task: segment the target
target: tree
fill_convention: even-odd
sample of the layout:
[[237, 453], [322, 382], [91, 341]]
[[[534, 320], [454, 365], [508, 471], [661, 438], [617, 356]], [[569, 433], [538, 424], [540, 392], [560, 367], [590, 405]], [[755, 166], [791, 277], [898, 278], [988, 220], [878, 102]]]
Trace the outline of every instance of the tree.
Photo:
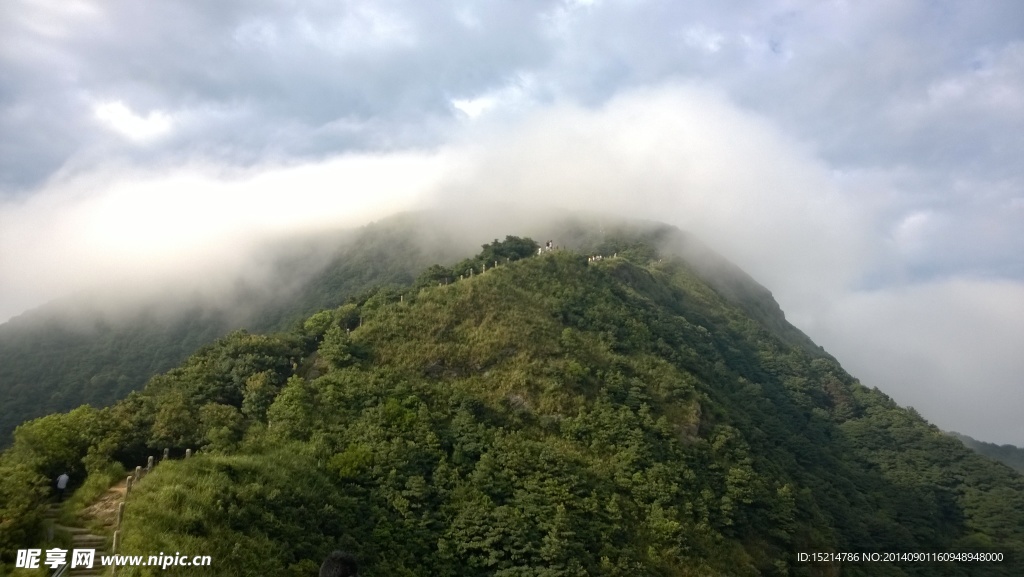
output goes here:
[[201, 439], [198, 415], [196, 409], [183, 392], [179, 390], [172, 390], [162, 400], [157, 410], [150, 437], [150, 446], [154, 448], [190, 448], [198, 445]]
[[274, 375], [268, 371], [255, 374], [247, 379], [243, 394], [242, 413], [251, 420], [261, 422], [266, 422], [266, 415], [278, 392], [279, 388], [274, 382]]
[[281, 438], [287, 439], [304, 440], [308, 439], [313, 427], [313, 415], [316, 395], [312, 386], [303, 379], [297, 376], [292, 376], [267, 412], [268, 426], [271, 433]]
[[209, 403], [200, 408], [200, 419], [204, 438], [207, 442], [207, 446], [213, 450], [224, 451], [232, 449], [241, 440], [244, 429], [244, 420], [240, 412], [234, 406], [214, 403]]

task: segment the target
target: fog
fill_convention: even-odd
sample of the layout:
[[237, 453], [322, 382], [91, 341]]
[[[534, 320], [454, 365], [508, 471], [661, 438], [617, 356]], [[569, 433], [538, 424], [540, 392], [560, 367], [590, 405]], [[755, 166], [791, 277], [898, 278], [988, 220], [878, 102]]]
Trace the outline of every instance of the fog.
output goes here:
[[230, 294], [239, 279], [256, 284], [272, 272], [274, 246], [323, 233], [351, 228], [411, 207], [444, 171], [444, 160], [436, 155], [405, 153], [382, 156], [346, 155], [316, 163], [244, 169], [199, 164], [143, 170], [109, 167], [54, 180], [32, 196], [0, 206], [0, 318], [6, 319], [24, 310], [62, 296], [83, 291], [111, 293], [112, 308], [100, 300], [94, 304], [102, 310], [116, 309], [134, 294], [198, 294], [211, 301]]

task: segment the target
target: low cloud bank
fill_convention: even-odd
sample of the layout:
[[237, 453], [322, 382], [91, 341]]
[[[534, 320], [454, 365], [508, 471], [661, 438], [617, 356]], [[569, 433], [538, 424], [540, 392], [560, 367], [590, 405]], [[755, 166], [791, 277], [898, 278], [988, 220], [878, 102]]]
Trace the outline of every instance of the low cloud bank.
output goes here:
[[255, 274], [259, 264], [267, 264], [260, 254], [272, 240], [355, 226], [413, 207], [416, 197], [435, 182], [446, 163], [435, 155], [408, 153], [379, 156], [345, 155], [320, 163], [269, 167], [240, 171], [200, 163], [160, 170], [141, 171], [128, 167], [106, 166], [95, 171], [59, 179], [24, 200], [0, 206], [0, 319], [6, 319], [24, 310], [68, 294], [99, 287], [119, 293], [145, 293], [159, 284], [199, 291], [212, 297], [233, 285], [237, 277]]

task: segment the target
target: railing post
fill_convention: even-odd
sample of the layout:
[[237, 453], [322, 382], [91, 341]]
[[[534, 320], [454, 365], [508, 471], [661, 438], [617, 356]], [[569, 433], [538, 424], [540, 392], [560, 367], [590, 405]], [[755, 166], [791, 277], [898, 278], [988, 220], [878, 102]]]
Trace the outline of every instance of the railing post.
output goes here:
[[189, 449], [186, 449], [185, 456], [186, 459], [192, 456], [192, 451], [189, 447]]
[[116, 529], [120, 529], [123, 519], [124, 512], [125, 508], [125, 503], [123, 500], [118, 506], [116, 521]]
[[147, 460], [147, 462], [146, 469], [147, 473], [152, 471], [154, 464], [154, 458], [153, 456], [149, 456]]
[[132, 488], [133, 482], [133, 476], [129, 475], [126, 480], [126, 496], [130, 493]]
[[166, 447], [163, 451], [163, 455], [162, 460], [167, 460], [169, 457], [169, 449], [167, 448]]

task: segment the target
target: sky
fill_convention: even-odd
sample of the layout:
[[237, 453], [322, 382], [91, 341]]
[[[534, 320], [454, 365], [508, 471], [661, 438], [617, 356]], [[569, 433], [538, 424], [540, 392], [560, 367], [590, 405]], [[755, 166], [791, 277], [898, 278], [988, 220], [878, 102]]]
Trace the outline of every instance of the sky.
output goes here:
[[666, 0], [364, 2], [7, 0], [0, 13], [0, 322], [47, 301], [113, 279], [128, 287], [145, 279], [231, 273], [245, 267], [247, 251], [271, 238], [371, 221], [409, 208], [443, 205], [456, 221], [473, 218], [471, 201], [510, 201], [541, 212], [555, 207], [657, 219], [691, 231], [770, 288], [791, 321], [837, 357], [851, 373], [943, 427], [987, 441], [1024, 446], [1024, 87], [1024, 11], [1019, 2], [871, 1], [678, 2]]

